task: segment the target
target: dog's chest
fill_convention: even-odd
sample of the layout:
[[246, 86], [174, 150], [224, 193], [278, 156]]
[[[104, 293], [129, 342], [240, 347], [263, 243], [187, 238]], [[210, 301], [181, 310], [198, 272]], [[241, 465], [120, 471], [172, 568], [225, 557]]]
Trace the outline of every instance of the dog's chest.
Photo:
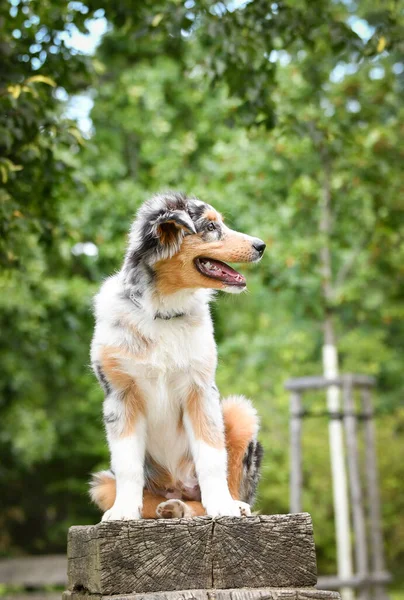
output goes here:
[[154, 342], [150, 352], [150, 364], [160, 372], [171, 373], [177, 371], [198, 369], [201, 362], [208, 360], [216, 351], [211, 324], [207, 321], [195, 323], [190, 319], [186, 319], [179, 321], [179, 319], [174, 319], [160, 323], [154, 337]]
[[172, 473], [176, 473], [182, 460], [189, 452], [189, 445], [182, 421], [187, 397], [194, 384], [202, 385], [201, 379], [210, 371], [213, 379], [216, 360], [216, 350], [211, 327], [190, 327], [186, 323], [173, 326], [163, 323], [150, 353], [138, 372], [138, 380], [145, 396], [147, 429], [147, 450], [156, 462], [165, 467]]
[[181, 423], [182, 414], [181, 403], [170, 391], [169, 387], [163, 376], [148, 385], [147, 388], [146, 409], [147, 429], [147, 449], [150, 454], [158, 463], [167, 467], [172, 471], [180, 460], [187, 448], [187, 442], [182, 430]]

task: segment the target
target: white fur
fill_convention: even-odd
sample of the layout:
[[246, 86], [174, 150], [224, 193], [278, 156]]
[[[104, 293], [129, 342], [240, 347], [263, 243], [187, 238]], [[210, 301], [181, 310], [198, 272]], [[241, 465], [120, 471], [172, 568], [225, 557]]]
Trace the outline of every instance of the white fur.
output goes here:
[[131, 435], [126, 437], [116, 437], [107, 426], [107, 433], [111, 456], [111, 466], [116, 478], [116, 499], [113, 507], [104, 514], [102, 520], [128, 520], [140, 518], [143, 498], [144, 478], [144, 464], [146, 435], [145, 418], [140, 418], [136, 424], [135, 432]]

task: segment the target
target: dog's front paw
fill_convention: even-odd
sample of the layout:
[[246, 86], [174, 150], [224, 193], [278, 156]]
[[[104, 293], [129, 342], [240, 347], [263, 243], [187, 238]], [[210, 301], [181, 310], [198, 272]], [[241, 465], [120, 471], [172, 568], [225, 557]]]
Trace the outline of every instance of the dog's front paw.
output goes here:
[[230, 497], [225, 499], [221, 498], [217, 498], [208, 500], [205, 505], [207, 515], [214, 517], [221, 516], [247, 516], [251, 514], [251, 510], [249, 505], [241, 501], [234, 500]]
[[185, 503], [178, 499], [174, 499], [164, 502], [160, 503], [157, 508], [156, 511], [157, 518], [171, 519], [172, 518], [191, 518], [193, 515], [192, 511]]
[[128, 506], [122, 505], [118, 505], [114, 504], [111, 509], [107, 510], [102, 517], [102, 521], [109, 521], [132, 520], [137, 520], [141, 518], [140, 509], [133, 507], [133, 505]]
[[235, 503], [238, 505], [240, 513], [240, 516], [250, 516], [251, 514], [251, 508], [249, 504], [241, 501], [236, 500]]

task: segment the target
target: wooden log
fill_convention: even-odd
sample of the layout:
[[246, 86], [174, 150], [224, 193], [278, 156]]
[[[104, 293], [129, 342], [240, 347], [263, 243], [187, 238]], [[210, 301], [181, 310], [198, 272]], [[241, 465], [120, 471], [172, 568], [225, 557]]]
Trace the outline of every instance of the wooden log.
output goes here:
[[20, 593], [16, 593], [12, 592], [3, 596], [1, 596], [1, 600], [60, 600], [61, 596], [61, 592], [50, 592], [41, 590], [43, 591], [39, 591]]
[[290, 515], [254, 516], [245, 518], [225, 517], [213, 519], [209, 517], [175, 520], [147, 520], [119, 522], [109, 522], [87, 527], [72, 527], [69, 532], [68, 549], [68, 564], [69, 590], [93, 594], [116, 595], [192, 589], [208, 590], [214, 588], [306, 587], [315, 585], [317, 580], [315, 551], [311, 518], [306, 512]]
[[220, 589], [224, 588], [261, 587], [289, 587], [314, 585], [317, 580], [316, 558], [311, 517], [306, 512], [292, 515], [257, 516], [246, 519], [234, 518], [221, 518], [214, 521], [212, 541], [212, 587]]
[[186, 520], [150, 520], [109, 522], [87, 527], [72, 527], [69, 532], [68, 541], [68, 577], [70, 590], [83, 589], [92, 593], [115, 594], [193, 588], [210, 588], [212, 579], [211, 555], [211, 540], [212, 520], [205, 517]]
[[[341, 600], [338, 592], [319, 590], [315, 588], [244, 588], [242, 589], [231, 589], [221, 590], [217, 589], [203, 590], [188, 590], [150, 593], [144, 594], [139, 593], [135, 594], [125, 595], [102, 596], [101, 600]], [[100, 595], [68, 591], [63, 594], [62, 600], [100, 600]]]
[[17, 593], [11, 592], [10, 594], [2, 595], [0, 600], [60, 600], [61, 596], [61, 592], [52, 592], [42, 591], [28, 592], [23, 593]]

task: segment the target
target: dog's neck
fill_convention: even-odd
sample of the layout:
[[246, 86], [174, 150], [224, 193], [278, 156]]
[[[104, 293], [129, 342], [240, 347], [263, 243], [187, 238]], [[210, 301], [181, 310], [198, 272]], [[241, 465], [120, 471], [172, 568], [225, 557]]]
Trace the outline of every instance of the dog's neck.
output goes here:
[[149, 286], [142, 290], [142, 291], [135, 287], [127, 290], [127, 295], [133, 304], [136, 310], [141, 311], [149, 320], [179, 321], [188, 316], [196, 315], [206, 308], [209, 302], [214, 294], [214, 290], [200, 289], [191, 289], [181, 290], [175, 293], [164, 296], [158, 293], [153, 286]]
[[165, 320], [181, 321], [183, 317], [200, 313], [200, 311], [205, 309], [214, 295], [214, 290], [204, 289], [183, 289], [168, 295], [163, 295], [157, 292], [154, 275], [151, 269], [145, 265], [139, 265], [135, 268], [129, 268], [125, 263], [120, 273], [124, 289], [125, 296], [129, 298], [136, 309], [142, 312], [146, 318], [153, 320]]
[[184, 310], [176, 310], [172, 309], [168, 310], [156, 310], [154, 313], [144, 309], [150, 308], [150, 304], [142, 298], [135, 294], [129, 294], [130, 299], [135, 306], [138, 310], [142, 310], [155, 320], [161, 319], [162, 320], [169, 320], [184, 317], [189, 313]]

